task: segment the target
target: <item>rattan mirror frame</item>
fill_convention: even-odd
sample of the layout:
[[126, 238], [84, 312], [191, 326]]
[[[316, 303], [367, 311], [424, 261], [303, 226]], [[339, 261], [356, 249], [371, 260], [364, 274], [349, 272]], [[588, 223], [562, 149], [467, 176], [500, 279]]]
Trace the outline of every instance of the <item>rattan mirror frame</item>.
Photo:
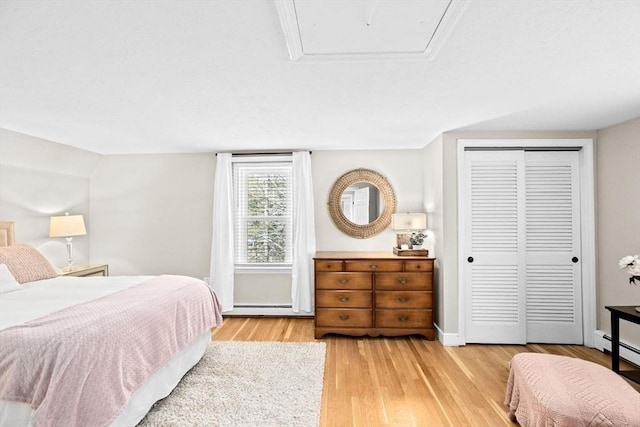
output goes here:
[[[392, 214], [396, 212], [397, 203], [394, 191], [388, 180], [381, 174], [371, 169], [359, 168], [345, 173], [336, 180], [329, 194], [328, 203], [328, 208], [330, 216], [337, 228], [345, 234], [355, 238], [363, 239], [370, 238], [379, 234], [391, 224]], [[342, 193], [350, 186], [360, 182], [364, 182], [372, 184], [378, 188], [383, 199], [384, 205], [383, 210], [376, 220], [366, 225], [359, 225], [352, 222], [347, 219], [341, 209], [341, 201]]]

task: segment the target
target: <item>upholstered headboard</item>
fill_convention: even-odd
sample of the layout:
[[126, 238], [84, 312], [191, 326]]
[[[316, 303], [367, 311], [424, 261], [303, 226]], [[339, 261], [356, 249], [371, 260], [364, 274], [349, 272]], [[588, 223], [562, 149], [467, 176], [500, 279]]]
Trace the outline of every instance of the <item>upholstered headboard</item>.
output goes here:
[[14, 223], [10, 221], [0, 221], [0, 247], [13, 245], [15, 242]]

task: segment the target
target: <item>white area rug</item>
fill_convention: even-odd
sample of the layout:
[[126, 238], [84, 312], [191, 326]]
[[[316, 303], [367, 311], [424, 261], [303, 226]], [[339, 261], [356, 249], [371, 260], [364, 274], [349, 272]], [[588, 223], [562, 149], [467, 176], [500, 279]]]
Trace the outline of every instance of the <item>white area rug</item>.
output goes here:
[[156, 404], [138, 426], [296, 426], [303, 427], [319, 425], [326, 345], [322, 343], [238, 342], [213, 341], [209, 346], [200, 362], [186, 374], [173, 392], [166, 398]]

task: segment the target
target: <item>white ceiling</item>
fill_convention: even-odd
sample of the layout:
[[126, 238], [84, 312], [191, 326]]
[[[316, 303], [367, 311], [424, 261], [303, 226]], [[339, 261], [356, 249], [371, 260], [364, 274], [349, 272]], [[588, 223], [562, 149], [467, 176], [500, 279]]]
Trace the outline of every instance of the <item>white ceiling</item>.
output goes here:
[[[594, 130], [640, 116], [640, 0], [469, 1], [431, 60], [398, 58], [316, 62], [292, 61], [275, 0], [159, 1], [0, 1], [0, 127], [102, 153], [192, 152], [233, 150], [421, 148], [440, 133], [452, 130]], [[433, 28], [434, 18], [421, 15], [423, 1], [383, 0], [295, 0], [302, 42], [311, 51], [346, 52], [358, 45], [367, 51], [416, 50], [421, 26]], [[395, 31], [387, 25], [399, 25], [407, 31]], [[282, 0], [281, 8], [294, 0]]]

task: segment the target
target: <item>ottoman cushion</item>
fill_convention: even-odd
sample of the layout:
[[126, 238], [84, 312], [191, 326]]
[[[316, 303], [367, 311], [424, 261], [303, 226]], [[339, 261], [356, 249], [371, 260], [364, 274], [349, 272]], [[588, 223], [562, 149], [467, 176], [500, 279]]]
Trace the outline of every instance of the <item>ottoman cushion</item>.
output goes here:
[[640, 394], [616, 373], [598, 364], [570, 357], [533, 353], [519, 353], [512, 358], [506, 392], [505, 404], [509, 407], [508, 412], [509, 418], [513, 421], [517, 420], [522, 426], [640, 426]]

